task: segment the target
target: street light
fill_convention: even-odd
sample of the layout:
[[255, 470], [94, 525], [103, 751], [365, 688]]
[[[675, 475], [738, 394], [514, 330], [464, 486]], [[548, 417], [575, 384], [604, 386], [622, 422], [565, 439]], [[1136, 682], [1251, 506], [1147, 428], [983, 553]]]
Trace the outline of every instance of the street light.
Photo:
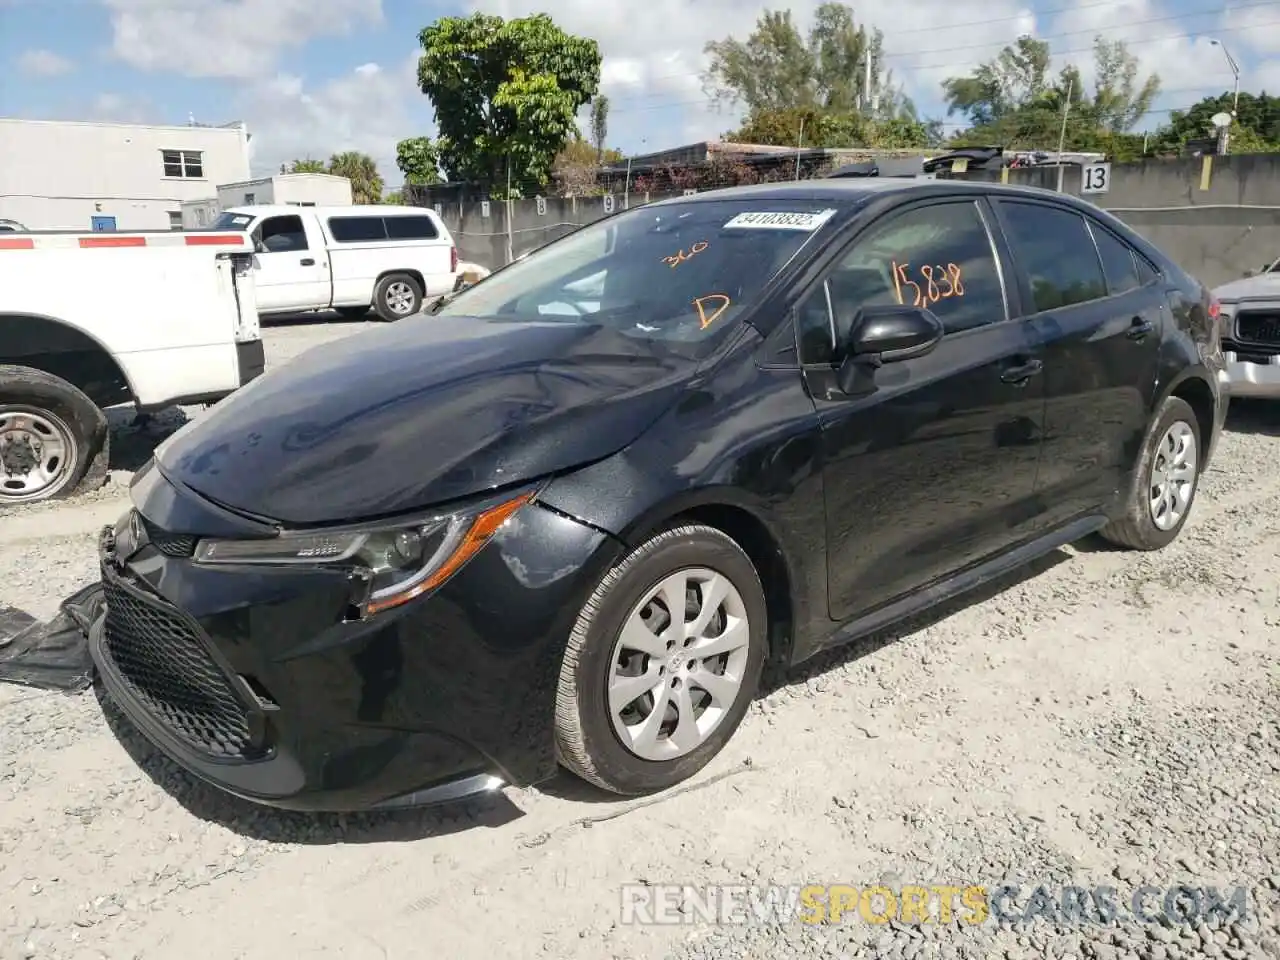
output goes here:
[[[1210, 38], [1209, 43], [1220, 48], [1226, 58], [1233, 73], [1234, 81], [1233, 104], [1231, 115], [1233, 124], [1238, 115], [1238, 106], [1240, 79], [1240, 71], [1239, 66], [1223, 43], [1219, 39]], [[1230, 132], [1229, 127], [1220, 130], [1221, 141], [1220, 146], [1220, 151], [1224, 156], [1228, 151], [1228, 147]]]

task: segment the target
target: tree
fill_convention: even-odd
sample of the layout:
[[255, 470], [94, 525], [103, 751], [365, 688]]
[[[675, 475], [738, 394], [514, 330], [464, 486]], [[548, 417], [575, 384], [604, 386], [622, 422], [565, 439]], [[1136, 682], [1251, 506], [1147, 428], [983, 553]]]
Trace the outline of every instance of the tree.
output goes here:
[[577, 129], [576, 112], [596, 94], [599, 83], [601, 56], [596, 41], [566, 34], [545, 14], [505, 21], [501, 17], [478, 13], [465, 17], [446, 17], [421, 31], [419, 38], [423, 50], [418, 67], [419, 86], [434, 106], [440, 135], [437, 141], [441, 163], [450, 179], [485, 183], [495, 197], [503, 192], [504, 184], [545, 184], [556, 156]]
[[[288, 165], [287, 173], [326, 173], [326, 168], [324, 162], [320, 160], [309, 158], [303, 159], [295, 159], [292, 163]], [[282, 173], [286, 172], [282, 165]]]
[[[1280, 149], [1280, 97], [1243, 92], [1239, 94], [1238, 115], [1231, 129], [1231, 153], [1257, 152], [1275, 152]], [[1230, 113], [1233, 107], [1233, 93], [1225, 92], [1219, 96], [1207, 97], [1185, 111], [1172, 111], [1168, 123], [1157, 132], [1155, 138], [1155, 152], [1180, 154], [1188, 141], [1213, 137], [1211, 118], [1218, 113]]]
[[[702, 80], [708, 93], [720, 100], [745, 105], [751, 113], [812, 107], [838, 113], [869, 107], [877, 96], [892, 109], [904, 103], [905, 97], [893, 88], [892, 75], [883, 69], [883, 34], [857, 25], [851, 8], [835, 1], [819, 5], [807, 37], [802, 37], [789, 11], [764, 11], [745, 42], [731, 37], [708, 43], [704, 49], [711, 60]], [[871, 69], [869, 90], [867, 82], [868, 61]]]
[[403, 192], [398, 190], [388, 193], [384, 198], [383, 203], [389, 205], [404, 205]]
[[354, 204], [376, 204], [382, 201], [384, 182], [372, 157], [359, 152], [349, 151], [333, 155], [328, 164], [328, 173], [347, 178], [351, 185]]
[[601, 94], [596, 96], [592, 102], [590, 118], [592, 141], [596, 149], [597, 163], [601, 165], [604, 161], [605, 143], [607, 136], [610, 102], [607, 96]]
[[1061, 135], [1064, 111], [1068, 121], [1065, 143], [1067, 149], [1105, 153], [1119, 161], [1143, 155], [1142, 137], [1129, 132], [1148, 111], [1159, 90], [1159, 77], [1153, 74], [1139, 84], [1137, 60], [1122, 42], [1096, 38], [1094, 45], [1095, 87], [1091, 95], [1085, 89], [1080, 70], [1074, 64], [1066, 64], [1054, 78], [1049, 76], [1050, 51], [1048, 43], [1025, 35], [966, 76], [949, 78], [942, 84], [949, 114], [961, 113], [973, 126], [952, 139], [953, 146], [998, 144], [1012, 148], [1055, 148]]
[[441, 179], [439, 169], [439, 152], [436, 144], [429, 137], [415, 137], [399, 141], [396, 150], [396, 161], [398, 169], [404, 174], [406, 183], [423, 185], [439, 183]]

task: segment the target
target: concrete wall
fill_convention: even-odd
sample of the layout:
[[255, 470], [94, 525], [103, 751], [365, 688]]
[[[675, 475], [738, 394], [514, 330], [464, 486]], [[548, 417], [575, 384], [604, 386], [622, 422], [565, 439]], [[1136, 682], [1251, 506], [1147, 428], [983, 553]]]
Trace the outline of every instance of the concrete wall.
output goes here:
[[[1206, 188], [1202, 190], [1203, 158], [1112, 165], [1110, 192], [1087, 197], [1131, 225], [1205, 283], [1215, 287], [1280, 256], [1280, 155], [1244, 155], [1212, 158]], [[538, 213], [536, 200], [492, 201], [486, 218], [479, 202], [441, 204], [439, 210], [459, 246], [460, 257], [493, 268], [507, 263], [508, 212], [510, 208], [510, 249], [515, 257], [606, 214], [602, 197], [571, 199], [546, 198], [544, 213]], [[1009, 171], [1010, 182], [1055, 189], [1057, 169], [1030, 168]], [[1080, 194], [1081, 169], [1068, 167], [1064, 175], [1064, 192]], [[631, 206], [645, 202], [646, 196], [631, 194]], [[614, 195], [615, 209], [623, 209], [623, 196]], [[974, 172], [965, 178], [997, 179]]]
[[[210, 198], [215, 194], [215, 184], [249, 179], [248, 138], [244, 127], [145, 126], [141, 125], [0, 119], [0, 218], [16, 219], [31, 229], [90, 230], [92, 216], [114, 216], [119, 230], [170, 229], [170, 214], [180, 216], [182, 201]], [[166, 177], [161, 153], [166, 150], [199, 151], [202, 161], [201, 177]]]

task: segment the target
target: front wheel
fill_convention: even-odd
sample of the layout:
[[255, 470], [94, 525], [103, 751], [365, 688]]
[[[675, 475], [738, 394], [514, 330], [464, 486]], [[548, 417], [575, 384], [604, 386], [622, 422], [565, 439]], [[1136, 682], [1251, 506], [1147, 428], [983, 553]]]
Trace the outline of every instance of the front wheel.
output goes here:
[[757, 690], [767, 644], [767, 603], [755, 566], [739, 546], [721, 531], [701, 525], [684, 525], [661, 532], [635, 550], [605, 576], [582, 609], [568, 643], [558, 685], [555, 720], [557, 747], [561, 763], [580, 777], [613, 793], [637, 795], [665, 789], [694, 775], [721, 751], [741, 722]]
[[423, 290], [417, 279], [407, 273], [394, 273], [382, 278], [377, 285], [375, 291], [374, 309], [379, 318], [389, 322], [399, 320], [417, 313], [421, 310], [423, 298]]
[[1146, 551], [1161, 549], [1176, 539], [1187, 520], [1197, 491], [1202, 464], [1200, 427], [1193, 408], [1179, 397], [1171, 396], [1165, 400], [1145, 439], [1125, 505], [1125, 515], [1109, 523], [1101, 532], [1104, 538], [1120, 546]]

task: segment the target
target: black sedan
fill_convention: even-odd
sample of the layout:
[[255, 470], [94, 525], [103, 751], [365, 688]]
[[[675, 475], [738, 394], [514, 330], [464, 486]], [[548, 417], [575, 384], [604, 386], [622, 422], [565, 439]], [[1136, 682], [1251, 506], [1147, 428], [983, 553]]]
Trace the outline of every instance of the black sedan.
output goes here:
[[166, 442], [132, 484], [133, 509], [100, 539], [106, 609], [90, 644], [108, 693], [160, 749], [211, 784], [280, 808], [341, 810], [417, 805], [550, 778], [559, 765], [620, 795], [656, 791], [688, 778], [717, 755], [745, 716], [766, 659], [793, 665], [1094, 532], [1139, 551], [1168, 545], [1184, 525], [1226, 415], [1216, 304], [1198, 282], [1112, 216], [1071, 197], [989, 183], [824, 180], [710, 192], [633, 209], [583, 228], [444, 301], [431, 316], [348, 338], [267, 373]]

